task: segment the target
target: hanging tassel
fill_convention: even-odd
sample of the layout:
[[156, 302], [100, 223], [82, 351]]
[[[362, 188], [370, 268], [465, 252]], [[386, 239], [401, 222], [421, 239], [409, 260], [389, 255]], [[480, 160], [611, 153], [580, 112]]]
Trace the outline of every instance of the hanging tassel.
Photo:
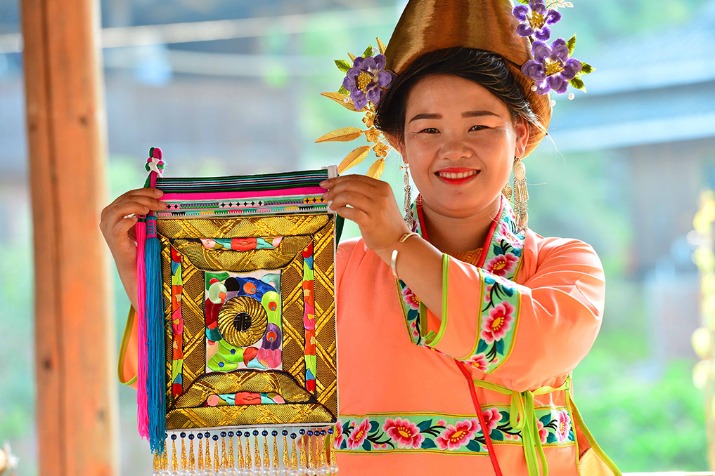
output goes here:
[[197, 460], [197, 470], [202, 473], [205, 468], [204, 461], [203, 444], [202, 439], [203, 441], [203, 434], [198, 432], [197, 439], [198, 437]]
[[171, 465], [172, 470], [175, 474], [178, 470], [178, 462], [176, 446], [176, 441], [177, 435], [172, 433], [171, 437], [172, 443], [172, 453], [171, 458], [172, 456]]
[[306, 455], [306, 469], [313, 469], [315, 461], [313, 449], [313, 445], [314, 439], [312, 430], [307, 430], [307, 438], [304, 438], [304, 447]]
[[318, 465], [319, 472], [325, 474], [328, 472], [326, 438], [325, 439], [326, 432], [323, 428], [319, 432], [317, 448], [319, 461], [319, 467]]
[[300, 458], [299, 469], [303, 470], [308, 468], [307, 442], [304, 429], [300, 429], [299, 432], [301, 436], [300, 437], [298, 442], [298, 446], [300, 454]]
[[[148, 359], [147, 370], [147, 402], [149, 422], [149, 436], [151, 451], [156, 452], [163, 452], [165, 445], [164, 436], [166, 429], [165, 346], [164, 315], [162, 289], [161, 250], [156, 228], [156, 215], [152, 212], [146, 218], [145, 265], [146, 275], [146, 297], [147, 355]], [[149, 172], [148, 183], [150, 187], [155, 188], [157, 177], [164, 168], [161, 151], [157, 148], [151, 148], [147, 166]]]
[[210, 471], [212, 464], [211, 454], [210, 447], [210, 433], [205, 431], [204, 436], [206, 441], [204, 457], [204, 470]]
[[258, 430], [253, 430], [254, 442], [254, 464], [256, 469], [259, 470], [262, 468], [261, 453], [259, 446], [258, 434], [259, 434]]
[[181, 441], [181, 450], [180, 469], [182, 473], [186, 471], [188, 463], [185, 443], [186, 435], [185, 431], [180, 433]]
[[252, 461], [251, 453], [250, 438], [250, 434], [247, 430], [247, 432], [245, 432], [246, 440], [246, 450], [245, 455], [246, 469], [249, 474], [252, 468], [253, 468]]
[[282, 433], [283, 439], [283, 455], [282, 466], [285, 471], [291, 468], [290, 464], [291, 458], [290, 460], [289, 448], [287, 440], [288, 431], [283, 429]]
[[162, 457], [159, 453], [154, 453], [153, 456], [153, 476], [158, 476], [161, 474], [162, 468]]
[[291, 433], [292, 445], [292, 451], [291, 458], [290, 469], [295, 470], [299, 469], [298, 468], [298, 452], [296, 444], [296, 440], [297, 436], [295, 433]]
[[221, 469], [228, 469], [228, 456], [227, 452], [226, 443], [227, 432], [223, 431], [220, 433], [221, 439]]
[[140, 437], [149, 440], [149, 421], [147, 403], [147, 354], [148, 350], [145, 305], [146, 307], [146, 280], [145, 257], [146, 228], [145, 217], [141, 216], [135, 225], [135, 232], [137, 247], [137, 257], [136, 261], [137, 273], [137, 307], [136, 312], [138, 331], [138, 359], [137, 382], [137, 424]]
[[218, 474], [219, 471], [221, 466], [220, 461], [219, 448], [218, 439], [219, 441], [219, 436], [215, 434], [212, 437], [212, 438], [214, 442], [214, 454], [213, 465], [214, 473]]
[[235, 471], [236, 468], [235, 463], [234, 442], [233, 440], [234, 432], [230, 431], [229, 430], [228, 435], [229, 440], [228, 441], [229, 448], [228, 457], [228, 468]]
[[165, 397], [165, 382], [164, 314], [163, 307], [160, 245], [156, 232], [156, 216], [149, 215], [146, 222], [147, 233], [145, 257], [147, 278], [146, 295], [146, 308], [148, 355], [147, 390], [150, 442], [151, 451], [158, 452], [164, 452], [164, 434], [166, 430]]
[[264, 472], [267, 472], [269, 469], [271, 464], [270, 457], [270, 452], [267, 439], [268, 433], [267, 429], [262, 431], [263, 441], [263, 464]]
[[329, 451], [329, 458], [330, 474], [337, 474], [338, 470], [336, 459], [335, 450], [335, 445], [334, 430], [332, 427], [328, 429]]
[[188, 437], [190, 441], [189, 452], [188, 469], [192, 475], [196, 468], [196, 462], [194, 450], [194, 441], [195, 437], [193, 433], [190, 433]]
[[169, 471], [168, 451], [165, 450], [162, 454], [161, 459], [161, 468], [163, 472], [162, 474], [164, 474]]
[[277, 437], [278, 433], [275, 429], [271, 433], [273, 437], [273, 451], [272, 468], [274, 474], [279, 474], [280, 465], [279, 460], [279, 454]]
[[[238, 469], [243, 470], [245, 469], [245, 464], [243, 452], [242, 431], [236, 431], [237, 439], [237, 451]], [[241, 475], [243, 472], [242, 470]]]

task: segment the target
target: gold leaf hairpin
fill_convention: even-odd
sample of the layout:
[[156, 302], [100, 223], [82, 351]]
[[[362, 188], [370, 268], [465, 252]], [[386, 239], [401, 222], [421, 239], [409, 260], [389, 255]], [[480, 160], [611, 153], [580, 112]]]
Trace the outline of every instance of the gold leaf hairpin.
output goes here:
[[362, 56], [355, 56], [348, 53], [351, 61], [343, 60], [335, 60], [335, 64], [345, 75], [343, 82], [338, 92], [325, 92], [321, 94], [351, 111], [364, 113], [363, 122], [368, 129], [362, 129], [355, 127], [343, 127], [329, 132], [318, 138], [316, 142], [327, 142], [331, 141], [346, 142], [354, 140], [364, 135], [370, 145], [360, 146], [352, 150], [341, 162], [338, 166], [338, 174], [364, 161], [372, 149], [377, 159], [367, 170], [367, 175], [374, 178], [379, 178], [385, 167], [385, 158], [389, 152], [390, 148], [381, 132], [374, 127], [374, 119], [377, 106], [392, 82], [394, 74], [385, 69], [386, 59], [384, 55], [385, 46], [378, 38], [377, 42], [379, 54], [375, 56], [371, 45], [363, 52]]

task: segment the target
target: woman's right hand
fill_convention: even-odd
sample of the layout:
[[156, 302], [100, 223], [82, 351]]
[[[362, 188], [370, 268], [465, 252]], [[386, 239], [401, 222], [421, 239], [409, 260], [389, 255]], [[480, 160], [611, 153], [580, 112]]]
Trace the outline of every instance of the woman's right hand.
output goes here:
[[166, 209], [166, 204], [158, 199], [163, 195], [162, 191], [151, 188], [143, 188], [125, 192], [101, 211], [100, 229], [111, 252], [124, 287], [134, 307], [136, 308], [136, 253], [137, 255], [134, 227], [139, 215], [145, 215], [152, 211]]

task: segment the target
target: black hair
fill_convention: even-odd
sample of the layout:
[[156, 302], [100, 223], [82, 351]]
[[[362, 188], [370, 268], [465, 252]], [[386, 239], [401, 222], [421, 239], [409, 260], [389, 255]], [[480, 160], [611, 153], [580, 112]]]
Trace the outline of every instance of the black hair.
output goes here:
[[504, 103], [515, 118], [520, 117], [530, 124], [540, 127], [540, 122], [531, 107], [522, 88], [501, 56], [488, 51], [462, 47], [453, 47], [424, 54], [411, 63], [403, 72], [395, 77], [390, 87], [378, 105], [375, 118], [375, 126], [384, 133], [392, 136], [402, 142], [404, 138], [404, 132], [407, 98], [411, 89], [418, 81], [427, 76], [440, 74], [456, 76], [473, 81], [487, 89]]

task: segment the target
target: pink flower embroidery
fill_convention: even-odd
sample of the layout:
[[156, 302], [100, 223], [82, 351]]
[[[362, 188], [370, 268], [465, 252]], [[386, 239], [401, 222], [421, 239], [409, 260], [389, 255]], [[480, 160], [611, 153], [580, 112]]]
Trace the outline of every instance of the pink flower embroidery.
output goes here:
[[483, 372], [486, 372], [488, 367], [489, 362], [483, 354], [478, 354], [471, 357], [468, 362], [470, 364], [475, 368]]
[[544, 444], [547, 442], [548, 434], [548, 430], [546, 429], [541, 421], [537, 421], [537, 427], [540, 439], [542, 444]]
[[392, 439], [397, 442], [398, 446], [402, 448], [411, 448], [418, 449], [424, 439], [424, 436], [416, 425], [408, 420], [398, 417], [394, 419], [387, 418], [383, 426], [383, 428]]
[[502, 417], [498, 409], [494, 408], [490, 408], [482, 413], [486, 427], [489, 432], [497, 427]]
[[410, 321], [410, 327], [413, 338], [418, 339], [420, 335], [418, 330], [417, 328], [416, 321]]
[[419, 300], [417, 297], [409, 287], [407, 287], [402, 290], [404, 301], [411, 309], [419, 309]]
[[446, 429], [437, 437], [436, 442], [440, 449], [445, 450], [445, 449], [454, 450], [458, 449], [468, 443], [480, 428], [479, 422], [476, 420], [465, 420], [456, 423], [455, 425], [447, 425]]
[[485, 266], [485, 270], [498, 276], [505, 277], [507, 273], [513, 269], [518, 262], [518, 258], [513, 253], [508, 253], [501, 255], [497, 255], [488, 262]]
[[513, 233], [510, 225], [505, 222], [500, 222], [499, 232], [506, 241], [513, 246], [516, 245], [520, 245], [521, 241], [517, 235]]
[[557, 426], [556, 437], [559, 442], [563, 442], [568, 439], [571, 428], [571, 420], [569, 415], [567, 411], [563, 411], [559, 413]]
[[334, 429], [335, 433], [334, 448], [339, 450], [341, 443], [342, 445], [344, 434], [343, 436], [342, 427], [342, 423], [339, 419]]
[[368, 434], [370, 426], [370, 421], [366, 418], [359, 424], [353, 429], [352, 433], [348, 436], [347, 441], [347, 445], [349, 449], [355, 449], [361, 446], [363, 442], [366, 438]]
[[482, 325], [481, 338], [490, 343], [496, 340], [501, 340], [511, 328], [514, 317], [513, 318], [514, 306], [505, 301], [492, 309]]

